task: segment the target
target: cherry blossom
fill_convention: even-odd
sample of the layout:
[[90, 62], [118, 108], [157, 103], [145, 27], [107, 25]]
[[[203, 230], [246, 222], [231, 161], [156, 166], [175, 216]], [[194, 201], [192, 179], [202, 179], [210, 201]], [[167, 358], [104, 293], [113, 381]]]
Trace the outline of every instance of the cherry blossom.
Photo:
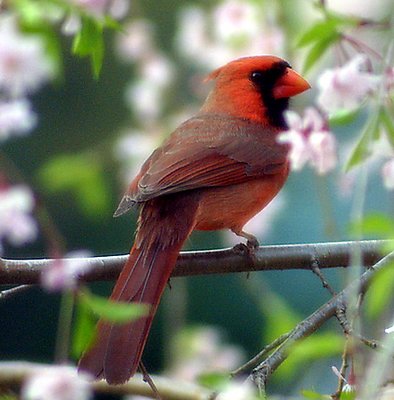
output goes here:
[[10, 17], [0, 17], [0, 24], [0, 90], [11, 96], [19, 96], [36, 91], [40, 87], [52, 78], [54, 71], [52, 64], [46, 55], [44, 45], [41, 39], [37, 36], [21, 34], [18, 30], [15, 21]]
[[394, 333], [394, 325], [390, 327], [385, 329], [385, 333], [389, 334]]
[[175, 359], [171, 369], [168, 374], [175, 378], [188, 381], [194, 381], [203, 373], [218, 371], [218, 372], [230, 370], [242, 363], [244, 356], [240, 348], [227, 344], [223, 344], [223, 338], [221, 333], [216, 327], [209, 326], [185, 329], [179, 333], [175, 339], [174, 344], [177, 347], [175, 353], [179, 357]]
[[125, 17], [128, 11], [129, 7], [129, 0], [72, 0], [75, 4], [97, 18], [101, 18], [107, 14], [115, 18], [119, 19]]
[[290, 111], [286, 112], [286, 117], [289, 128], [278, 136], [279, 143], [286, 143], [290, 145], [290, 151], [289, 156], [291, 168], [296, 171], [300, 170], [308, 163], [321, 175], [325, 174], [332, 170], [337, 165], [337, 146], [335, 136], [329, 131], [327, 122], [317, 110], [313, 108], [307, 108], [302, 119], [297, 113]]
[[350, 0], [342, 1], [344, 0], [326, 0], [326, 7], [336, 13], [339, 13], [359, 18], [378, 20], [385, 18], [392, 9], [392, 0], [376, 0], [372, 2], [368, 1]]
[[37, 237], [38, 231], [37, 223], [32, 216], [31, 213], [34, 207], [34, 200], [33, 195], [29, 188], [23, 185], [17, 185], [13, 186], [7, 186], [3, 188], [0, 188], [0, 252], [2, 248], [1, 243], [4, 239], [14, 246], [19, 246], [32, 241]]
[[89, 381], [89, 376], [83, 373], [78, 374], [75, 368], [68, 366], [56, 366], [58, 367], [43, 368], [29, 376], [23, 384], [21, 396], [22, 400], [87, 400], [92, 398], [92, 394]]
[[143, 132], [136, 130], [132, 130], [121, 137], [117, 143], [114, 150], [116, 157], [121, 161], [123, 166], [121, 174], [122, 174], [122, 181], [128, 184], [133, 180], [138, 173], [141, 165], [158, 144], [159, 138], [154, 134], [156, 133]]
[[156, 52], [153, 39], [153, 26], [149, 21], [142, 19], [138, 19], [126, 25], [123, 32], [118, 36], [117, 45], [118, 55], [125, 60], [130, 61], [137, 61], [146, 57], [147, 54], [153, 54]]
[[359, 107], [368, 94], [376, 90], [381, 78], [369, 72], [364, 71], [367, 65], [368, 61], [367, 57], [362, 54], [358, 54], [344, 66], [338, 68], [326, 70], [319, 77], [317, 84], [320, 90], [317, 102], [325, 112], [332, 113], [342, 110], [352, 110]]
[[80, 251], [70, 252], [62, 259], [56, 259], [41, 273], [41, 283], [43, 287], [49, 291], [58, 291], [77, 288], [78, 276], [90, 270], [90, 264], [87, 259], [92, 254], [84, 249]]
[[383, 166], [381, 171], [384, 185], [386, 188], [390, 190], [394, 190], [394, 157], [389, 160], [385, 162]]
[[[226, 62], [239, 57], [266, 53], [279, 54], [283, 53], [284, 47], [284, 38], [283, 31], [274, 24], [267, 21], [262, 14], [259, 5], [252, 2], [246, 2], [235, 0], [230, 0], [222, 2], [209, 13], [195, 6], [183, 8], [179, 14], [178, 29], [176, 42], [179, 53], [192, 60], [199, 65], [208, 69], [216, 68]], [[210, 20], [214, 21], [212, 30], [209, 25]]]
[[213, 27], [217, 38], [224, 41], [229, 40], [241, 35], [250, 38], [255, 37], [258, 33], [260, 29], [259, 26], [260, 22], [257, 15], [256, 10], [252, 3], [235, 0], [222, 2], [214, 11], [213, 16], [215, 23]]
[[25, 99], [16, 99], [18, 100], [2, 101], [0, 99], [0, 141], [8, 138], [13, 135], [23, 135], [28, 133], [36, 125], [37, 119], [36, 114], [32, 111], [30, 103]]
[[256, 389], [250, 380], [243, 382], [233, 382], [228, 385], [224, 391], [220, 392], [216, 399], [219, 400], [250, 400], [257, 399]]

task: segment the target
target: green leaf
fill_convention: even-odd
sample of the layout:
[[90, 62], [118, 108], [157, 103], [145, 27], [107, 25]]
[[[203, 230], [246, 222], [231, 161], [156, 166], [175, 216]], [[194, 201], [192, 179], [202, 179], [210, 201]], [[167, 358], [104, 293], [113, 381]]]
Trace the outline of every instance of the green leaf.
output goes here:
[[101, 22], [93, 18], [86, 16], [82, 17], [82, 26], [80, 30], [75, 36], [72, 49], [73, 53], [82, 57], [89, 56], [91, 59], [93, 72], [95, 77], [98, 77], [101, 69], [104, 53], [103, 26]]
[[71, 350], [72, 354], [75, 359], [79, 359], [84, 350], [86, 349], [93, 340], [95, 335], [95, 328], [97, 318], [95, 318], [87, 304], [84, 302], [78, 301], [76, 307], [76, 314], [73, 335], [72, 346]]
[[352, 230], [358, 232], [361, 230], [364, 234], [370, 234], [377, 235], [382, 238], [394, 238], [394, 221], [387, 214], [375, 212], [376, 213], [370, 213], [364, 217], [361, 221], [355, 222], [353, 225]]
[[88, 216], [94, 217], [107, 213], [110, 206], [110, 199], [108, 190], [105, 182], [103, 169], [100, 158], [94, 154], [83, 154], [70, 154], [57, 156], [45, 164], [39, 171], [39, 178], [43, 186], [51, 193], [58, 193], [68, 191], [72, 192], [79, 207]]
[[387, 134], [387, 136], [392, 146], [394, 147], [394, 123], [392, 115], [390, 113], [387, 109], [388, 108], [382, 108], [380, 115], [382, 126]]
[[356, 399], [356, 391], [352, 390], [348, 391], [342, 391], [342, 392], [340, 396], [340, 400], [352, 400]]
[[208, 388], [215, 390], [223, 390], [230, 382], [230, 377], [228, 373], [210, 372], [212, 373], [204, 373], [198, 376], [198, 383]]
[[303, 68], [303, 73], [307, 73], [316, 63], [324, 54], [332, 44], [336, 42], [340, 38], [340, 34], [336, 32], [332, 32], [331, 35], [322, 38], [313, 45], [307, 54], [305, 60]]
[[314, 391], [310, 390], [302, 390], [301, 393], [302, 396], [307, 399], [327, 400], [333, 399], [332, 398], [332, 397], [328, 395], [323, 395]]
[[267, 328], [265, 332], [265, 341], [271, 341], [294, 328], [295, 325], [302, 319], [292, 307], [281, 297], [275, 293], [267, 290], [260, 306], [266, 319], [266, 324]]
[[382, 270], [375, 274], [374, 278], [368, 291], [365, 300], [365, 306], [366, 314], [371, 318], [375, 318], [381, 314], [385, 309], [392, 299], [392, 295], [394, 290], [394, 263], [393, 263]]
[[144, 304], [117, 302], [92, 294], [85, 290], [79, 297], [80, 302], [90, 309], [91, 312], [108, 322], [121, 324], [133, 321], [146, 315], [149, 311], [149, 305]]
[[311, 44], [318, 41], [329, 38], [333, 35], [338, 33], [337, 29], [340, 23], [337, 19], [329, 19], [329, 20], [318, 22], [315, 24], [305, 32], [302, 35], [298, 40], [296, 46], [299, 47], [303, 47]]
[[321, 332], [307, 338], [303, 341], [295, 344], [290, 351], [289, 356], [285, 363], [282, 364], [275, 374], [274, 378], [279, 380], [288, 379], [291, 377], [305, 365], [309, 364], [314, 361], [336, 356], [342, 353], [344, 344], [344, 336], [333, 332]]
[[345, 109], [337, 111], [336, 110], [335, 114], [330, 115], [329, 118], [329, 122], [330, 126], [333, 125], [347, 125], [354, 121], [359, 114], [360, 109], [351, 110]]
[[379, 136], [379, 128], [380, 122], [379, 113], [373, 116], [367, 123], [361, 136], [361, 137], [352, 152], [350, 157], [345, 166], [345, 172], [347, 172], [354, 167], [365, 161], [370, 154], [370, 146], [373, 140]]

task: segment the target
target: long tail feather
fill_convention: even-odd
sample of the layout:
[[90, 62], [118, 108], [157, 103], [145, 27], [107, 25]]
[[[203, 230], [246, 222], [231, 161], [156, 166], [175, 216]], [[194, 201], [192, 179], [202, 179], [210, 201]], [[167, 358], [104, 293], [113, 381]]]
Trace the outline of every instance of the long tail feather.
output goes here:
[[97, 378], [105, 378], [109, 383], [118, 384], [127, 381], [137, 370], [153, 319], [161, 297], [177, 259], [180, 249], [194, 227], [194, 219], [197, 208], [197, 201], [189, 195], [179, 194], [152, 200], [144, 205], [141, 211], [139, 229], [134, 246], [113, 290], [111, 299], [116, 301], [144, 303], [150, 305], [150, 310], [148, 315], [126, 324], [110, 324], [101, 320], [98, 324], [95, 344], [85, 352], [79, 363], [79, 369], [90, 373]]

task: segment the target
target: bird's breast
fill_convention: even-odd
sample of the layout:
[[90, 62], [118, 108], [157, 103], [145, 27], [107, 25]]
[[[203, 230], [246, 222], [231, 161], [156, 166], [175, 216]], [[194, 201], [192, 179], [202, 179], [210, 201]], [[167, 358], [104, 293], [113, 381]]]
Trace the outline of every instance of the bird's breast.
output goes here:
[[220, 187], [201, 189], [201, 195], [197, 212], [195, 229], [200, 230], [212, 230], [238, 228], [242, 228], [249, 220], [266, 206], [276, 195], [283, 185], [288, 175], [288, 169], [286, 168], [280, 173], [266, 176], [235, 185]]

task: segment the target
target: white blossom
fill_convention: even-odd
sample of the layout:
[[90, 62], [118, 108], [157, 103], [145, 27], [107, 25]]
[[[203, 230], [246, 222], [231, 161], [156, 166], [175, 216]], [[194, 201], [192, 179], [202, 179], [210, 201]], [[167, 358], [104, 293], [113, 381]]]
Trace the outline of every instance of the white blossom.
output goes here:
[[381, 171], [384, 185], [388, 190], [394, 190], [394, 157], [389, 160], [385, 162], [383, 166]]
[[89, 270], [91, 266], [87, 259], [92, 254], [84, 249], [80, 251], [70, 252], [62, 259], [55, 259], [47, 268], [42, 271], [41, 278], [41, 283], [43, 287], [49, 291], [58, 291], [76, 288], [78, 281], [78, 277]]
[[123, 18], [127, 14], [129, 7], [129, 0], [72, 0], [74, 4], [80, 7], [93, 16], [97, 18], [102, 18], [107, 14], [113, 17], [118, 19]]
[[168, 374], [174, 378], [194, 382], [202, 373], [213, 372], [222, 372], [234, 368], [242, 362], [244, 358], [242, 351], [238, 347], [227, 344], [223, 344], [223, 339], [221, 333], [217, 328], [208, 326], [185, 329], [179, 333], [175, 339], [174, 344], [176, 346], [175, 353], [179, 355], [173, 364], [171, 369]]
[[337, 68], [324, 71], [320, 76], [317, 83], [320, 91], [317, 101], [324, 111], [331, 113], [341, 110], [352, 110], [358, 108], [369, 93], [373, 92], [377, 87], [380, 81], [380, 77], [369, 72], [364, 71], [368, 60], [366, 56], [362, 54], [358, 54], [344, 66]]
[[385, 329], [385, 333], [389, 334], [394, 333], [394, 325], [390, 327]]
[[260, 22], [256, 12], [256, 8], [252, 3], [235, 0], [223, 1], [213, 12], [213, 17], [214, 23], [213, 27], [216, 37], [220, 40], [224, 41], [238, 37], [242, 37], [251, 38], [256, 36], [260, 29]]
[[[209, 69], [216, 68], [233, 59], [246, 56], [265, 54], [278, 54], [283, 53], [284, 36], [282, 30], [262, 15], [258, 4], [232, 0], [222, 2], [209, 13], [200, 8], [195, 6], [183, 8], [179, 14], [178, 29], [176, 40], [178, 51], [199, 65]], [[211, 19], [213, 22], [211, 30], [208, 23]]]
[[148, 121], [152, 121], [158, 118], [162, 110], [163, 95], [162, 88], [147, 79], [143, 79], [131, 84], [126, 91], [126, 102], [127, 102], [137, 118], [144, 122]]
[[167, 58], [160, 54], [156, 53], [142, 62], [140, 66], [141, 75], [142, 79], [143, 79], [162, 88], [168, 87], [171, 82], [174, 76], [174, 67], [171, 62]]
[[328, 130], [327, 122], [317, 110], [313, 108], [306, 108], [303, 119], [296, 113], [290, 110], [286, 114], [286, 118], [289, 128], [278, 136], [278, 142], [290, 145], [289, 157], [291, 168], [296, 171], [302, 169], [307, 162], [321, 175], [325, 174], [332, 170], [337, 165], [337, 145], [335, 136]]
[[44, 44], [38, 36], [28, 35], [23, 34], [18, 31], [15, 21], [9, 17], [0, 17], [0, 24], [0, 90], [12, 96], [19, 96], [36, 91], [41, 86], [52, 78], [54, 70], [52, 64], [45, 54]]
[[0, 141], [8, 139], [11, 135], [22, 135], [26, 134], [33, 129], [37, 121], [37, 116], [32, 110], [29, 101], [25, 99], [16, 99], [18, 100], [2, 101], [0, 99]]
[[122, 136], [116, 144], [114, 151], [116, 156], [121, 162], [123, 166], [122, 171], [122, 181], [128, 184], [133, 180], [138, 173], [142, 165], [145, 160], [158, 144], [158, 137], [148, 131], [144, 133], [139, 131], [133, 130]]
[[75, 368], [67, 366], [56, 366], [58, 367], [43, 368], [29, 376], [23, 384], [21, 396], [22, 400], [89, 400], [92, 396], [88, 375], [84, 374], [78, 374]]
[[31, 214], [34, 206], [34, 200], [33, 195], [29, 188], [23, 185], [16, 185], [0, 189], [0, 244], [3, 240], [7, 240], [11, 245], [19, 246], [32, 241], [35, 239], [38, 233], [38, 228], [36, 222]]
[[134, 61], [142, 59], [155, 52], [153, 41], [153, 28], [151, 23], [144, 19], [140, 19], [132, 22], [125, 26], [123, 31], [119, 34], [117, 45], [118, 53], [124, 60]]
[[230, 383], [224, 391], [220, 392], [216, 399], [219, 400], [251, 400], [256, 399], [256, 389], [254, 385], [249, 381], [244, 382], [238, 382]]

